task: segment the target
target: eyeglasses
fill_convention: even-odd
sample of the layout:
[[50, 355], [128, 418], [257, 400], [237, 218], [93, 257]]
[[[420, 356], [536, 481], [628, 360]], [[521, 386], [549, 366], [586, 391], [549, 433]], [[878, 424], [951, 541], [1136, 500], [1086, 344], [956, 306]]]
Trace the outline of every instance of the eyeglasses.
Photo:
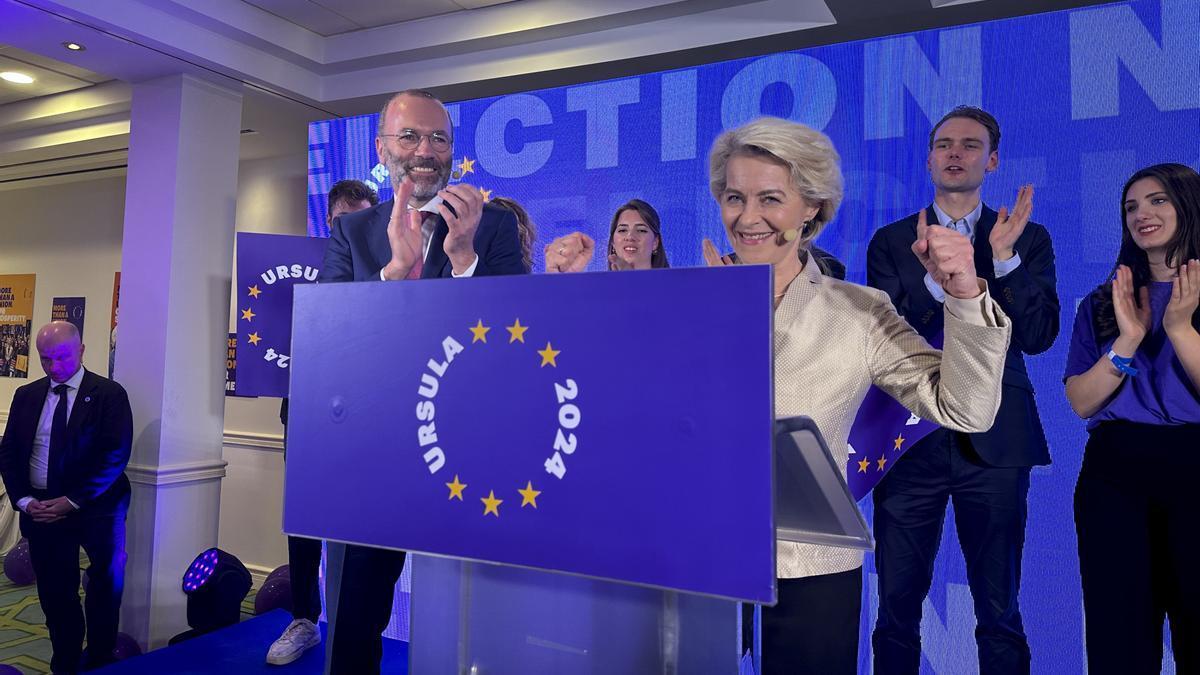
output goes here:
[[377, 134], [381, 137], [391, 137], [395, 138], [399, 146], [406, 150], [415, 150], [420, 144], [422, 139], [427, 138], [432, 149], [439, 152], [445, 151], [449, 149], [451, 145], [450, 139], [442, 132], [435, 132], [428, 134], [421, 134], [414, 130], [406, 129], [398, 134]]

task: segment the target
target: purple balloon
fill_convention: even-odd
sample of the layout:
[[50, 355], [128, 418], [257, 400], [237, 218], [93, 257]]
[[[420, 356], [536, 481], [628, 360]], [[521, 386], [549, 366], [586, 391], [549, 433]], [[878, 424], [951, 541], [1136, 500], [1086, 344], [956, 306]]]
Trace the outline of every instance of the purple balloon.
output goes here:
[[292, 611], [293, 607], [290, 578], [286, 575], [265, 581], [255, 598], [255, 615], [260, 615], [279, 608]]
[[36, 575], [34, 571], [29, 552], [29, 546], [26, 540], [22, 538], [8, 553], [5, 557], [3, 566], [5, 576], [18, 586], [33, 584], [36, 580]]
[[288, 578], [290, 579], [290, 564], [284, 564], [274, 569], [265, 579], [264, 583], [278, 577]]
[[118, 660], [122, 660], [140, 655], [142, 651], [136, 640], [128, 634], [123, 632], [118, 632], [113, 652], [113, 657]]

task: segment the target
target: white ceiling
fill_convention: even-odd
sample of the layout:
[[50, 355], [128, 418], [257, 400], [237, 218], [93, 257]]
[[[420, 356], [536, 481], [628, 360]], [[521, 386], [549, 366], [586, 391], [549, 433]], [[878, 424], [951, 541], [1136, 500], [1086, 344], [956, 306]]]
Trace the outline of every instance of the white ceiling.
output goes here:
[[0, 44], [0, 72], [13, 71], [25, 74], [35, 78], [32, 84], [17, 84], [0, 79], [0, 105], [60, 93], [93, 85], [111, 79], [99, 74], [13, 47]]
[[[242, 138], [242, 159], [303, 152], [307, 121], [375, 110], [390, 92], [415, 86], [454, 94], [447, 101], [548, 86], [546, 78], [587, 69], [589, 80], [702, 62], [852, 39], [1090, 4], [1088, 0], [511, 0], [0, 0], [0, 70], [17, 66], [38, 78], [28, 88], [0, 82], [0, 187], [15, 173], [52, 170], [57, 160], [69, 168], [112, 161], [127, 148], [131, 83], [182, 73], [244, 91], [243, 125], [259, 132]], [[85, 44], [87, 51], [71, 52], [61, 46], [65, 40]], [[820, 38], [805, 37], [818, 28]]]
[[[25, 187], [34, 179], [70, 180], [81, 175], [97, 176], [99, 172], [122, 172], [127, 156], [132, 87], [127, 83], [50, 58], [0, 44], [0, 71], [19, 70], [36, 78], [31, 85], [17, 85], [0, 80], [0, 190]], [[307, 123], [330, 116], [324, 111], [259, 89], [248, 88], [243, 91], [242, 129], [254, 132], [242, 134], [240, 156], [245, 161], [294, 153], [306, 143]]]
[[365, 29], [374, 28], [461, 11], [506, 3], [513, 0], [408, 0], [387, 2], [379, 0], [241, 0], [249, 4], [322, 36], [330, 36]]

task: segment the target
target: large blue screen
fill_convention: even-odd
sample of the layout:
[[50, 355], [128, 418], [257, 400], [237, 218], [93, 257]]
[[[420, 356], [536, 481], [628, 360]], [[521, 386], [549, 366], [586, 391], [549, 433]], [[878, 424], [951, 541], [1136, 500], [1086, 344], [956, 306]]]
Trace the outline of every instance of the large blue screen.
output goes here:
[[[1021, 601], [1036, 673], [1084, 672], [1081, 593], [1072, 512], [1072, 495], [1085, 441], [1084, 424], [1067, 407], [1061, 379], [1076, 304], [1110, 271], [1120, 238], [1119, 190], [1135, 169], [1165, 160], [1200, 165], [1200, 0], [1140, 0], [708, 64], [703, 66], [450, 104], [457, 164], [469, 159], [465, 181], [523, 203], [536, 223], [535, 269], [541, 269], [541, 246], [560, 234], [581, 229], [603, 246], [613, 209], [634, 196], [650, 201], [662, 215], [665, 242], [673, 266], [702, 265], [701, 238], [725, 241], [716, 208], [708, 191], [706, 153], [718, 132], [764, 114], [794, 119], [828, 132], [842, 155], [847, 197], [838, 215], [817, 242], [847, 263], [851, 281], [865, 281], [865, 248], [874, 230], [931, 202], [932, 192], [924, 166], [931, 123], [956, 104], [978, 104], [994, 113], [1002, 127], [999, 170], [986, 180], [983, 197], [993, 207], [1011, 203], [1021, 183], [1036, 184], [1034, 218], [1049, 228], [1057, 255], [1063, 331], [1053, 349], [1028, 361], [1055, 463], [1033, 470]], [[924, 608], [924, 672], [977, 673], [973, 610], [957, 536], [948, 515], [933, 586]], [[373, 150], [374, 115], [316, 123], [310, 127], [309, 231], [325, 237], [324, 196], [333, 182], [345, 178], [365, 179], [380, 187], [383, 200], [392, 194]], [[869, 634], [875, 620], [876, 586], [872, 560], [868, 555], [859, 671], [869, 672]], [[1169, 655], [1164, 672], [1175, 672]]]

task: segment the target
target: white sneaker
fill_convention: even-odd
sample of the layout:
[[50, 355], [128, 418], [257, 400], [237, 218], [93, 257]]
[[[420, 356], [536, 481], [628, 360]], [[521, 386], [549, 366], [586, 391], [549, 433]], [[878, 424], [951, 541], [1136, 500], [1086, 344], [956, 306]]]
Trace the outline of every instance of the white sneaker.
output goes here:
[[298, 659], [308, 649], [320, 644], [321, 636], [317, 627], [310, 621], [306, 619], [298, 619], [292, 621], [279, 638], [270, 646], [266, 659], [267, 664], [274, 665], [286, 665]]

